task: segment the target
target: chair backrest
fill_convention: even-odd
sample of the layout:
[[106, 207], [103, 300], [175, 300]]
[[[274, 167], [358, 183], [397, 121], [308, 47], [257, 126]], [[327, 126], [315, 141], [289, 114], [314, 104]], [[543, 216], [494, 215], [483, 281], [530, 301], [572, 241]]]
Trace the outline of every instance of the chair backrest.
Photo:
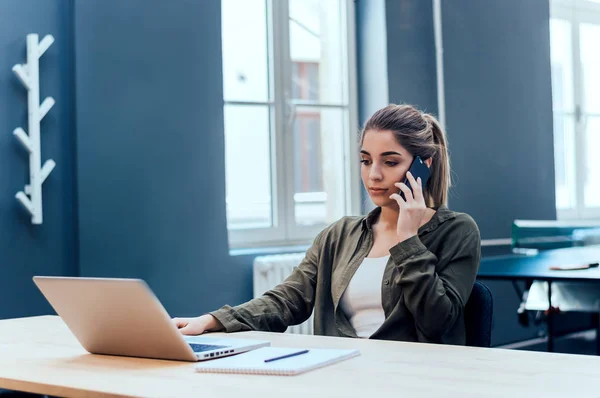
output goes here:
[[489, 288], [479, 281], [475, 281], [471, 294], [465, 308], [465, 316], [464, 316], [466, 332], [466, 346], [490, 347], [491, 343], [491, 335], [493, 311], [493, 297]]

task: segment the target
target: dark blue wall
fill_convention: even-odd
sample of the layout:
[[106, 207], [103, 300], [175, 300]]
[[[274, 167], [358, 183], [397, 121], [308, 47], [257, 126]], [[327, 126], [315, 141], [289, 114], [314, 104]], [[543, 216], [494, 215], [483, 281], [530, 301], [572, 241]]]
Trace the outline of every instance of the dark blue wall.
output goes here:
[[76, 0], [75, 12], [79, 213], [80, 259], [81, 276], [141, 277], [145, 279], [172, 315], [196, 315], [227, 303], [236, 304], [251, 297], [251, 274], [249, 268], [239, 266], [229, 257], [226, 225], [220, 1], [111, 0]]
[[452, 167], [456, 177], [456, 186], [450, 202], [453, 208], [470, 213], [477, 220], [484, 239], [509, 238], [513, 219], [556, 219], [554, 168], [552, 105], [549, 30], [549, 5], [547, 0], [519, 0], [485, 1], [459, 0], [442, 4], [447, 128], [452, 152]]
[[386, 0], [387, 51], [387, 65], [389, 85], [389, 99], [391, 103], [407, 103], [412, 104], [424, 111], [436, 114], [438, 109], [437, 102], [436, 69], [435, 46], [433, 24], [432, 1], [412, 0]]
[[[509, 238], [512, 220], [520, 218], [535, 219], [555, 219], [554, 170], [549, 39], [549, 6], [546, 0], [521, 1], [517, 0], [483, 2], [462, 0], [443, 3], [442, 13], [446, 122], [455, 185], [451, 192], [450, 205], [453, 209], [470, 213], [478, 223], [484, 239]], [[437, 114], [436, 62], [432, 2], [415, 0], [387, 0], [386, 5], [387, 43], [387, 62], [390, 102], [415, 104], [423, 110]], [[489, 216], [491, 208], [494, 216]]]
[[[72, 23], [70, 0], [1, 0], [0, 5], [0, 303], [0, 318], [7, 318], [42, 314], [49, 312], [50, 308], [31, 280], [33, 275], [73, 275], [77, 274], [75, 218], [76, 214], [74, 163], [75, 150], [73, 121], [72, 40]], [[52, 34], [56, 40], [40, 60], [40, 87], [41, 99], [51, 95], [57, 102], [41, 123], [41, 144], [42, 162], [51, 158], [58, 164], [43, 185], [43, 209], [44, 221], [42, 225], [32, 225], [29, 216], [13, 196], [29, 182], [29, 162], [27, 153], [11, 133], [18, 126], [27, 131], [27, 92], [11, 70], [14, 64], [26, 62], [26, 35], [30, 33], [37, 33], [42, 39], [45, 34]]]

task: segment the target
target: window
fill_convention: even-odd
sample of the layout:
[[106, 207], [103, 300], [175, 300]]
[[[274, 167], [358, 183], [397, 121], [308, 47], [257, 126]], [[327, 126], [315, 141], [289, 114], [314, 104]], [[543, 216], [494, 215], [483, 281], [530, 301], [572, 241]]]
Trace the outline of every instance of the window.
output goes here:
[[347, 214], [360, 214], [359, 166], [356, 143], [358, 128], [355, 93], [353, 4], [351, 0], [222, 0], [223, 85], [224, 93], [226, 186], [226, 203], [230, 245], [234, 247], [307, 243], [326, 225]]
[[557, 211], [559, 219], [600, 218], [600, 158], [594, 152], [600, 145], [600, 66], [600, 54], [597, 50], [597, 44], [600, 40], [600, 1], [580, 0], [552, 0], [551, 5], [550, 37], [551, 51], [553, 108], [554, 118], [554, 136], [556, 179], [556, 201]]

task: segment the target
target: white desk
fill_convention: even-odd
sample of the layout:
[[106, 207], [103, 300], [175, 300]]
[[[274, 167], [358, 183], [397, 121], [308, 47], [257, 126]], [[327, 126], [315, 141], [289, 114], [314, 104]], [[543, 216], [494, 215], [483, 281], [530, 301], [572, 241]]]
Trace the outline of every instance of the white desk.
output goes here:
[[194, 363], [92, 355], [83, 350], [60, 318], [53, 316], [0, 320], [0, 388], [25, 391], [57, 396], [135, 396], [154, 397], [181, 396], [250, 398], [255, 397], [359, 397], [364, 398], [391, 397], [511, 397], [562, 397], [600, 397], [600, 357], [451, 346], [252, 332], [236, 333], [235, 337], [269, 339], [274, 346], [307, 347], [359, 348], [362, 356], [297, 376], [271, 376], [204, 374], [194, 373]]

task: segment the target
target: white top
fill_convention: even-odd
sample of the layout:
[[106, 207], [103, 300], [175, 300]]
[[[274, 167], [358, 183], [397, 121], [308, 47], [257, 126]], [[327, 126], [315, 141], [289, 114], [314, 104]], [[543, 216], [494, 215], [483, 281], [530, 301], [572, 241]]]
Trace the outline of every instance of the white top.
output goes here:
[[371, 336], [381, 325], [385, 321], [385, 316], [382, 304], [382, 296], [381, 289], [383, 276], [386, 265], [390, 256], [375, 258], [365, 258], [355, 273], [340, 300], [340, 305], [352, 326], [355, 330], [358, 337], [367, 338]]

